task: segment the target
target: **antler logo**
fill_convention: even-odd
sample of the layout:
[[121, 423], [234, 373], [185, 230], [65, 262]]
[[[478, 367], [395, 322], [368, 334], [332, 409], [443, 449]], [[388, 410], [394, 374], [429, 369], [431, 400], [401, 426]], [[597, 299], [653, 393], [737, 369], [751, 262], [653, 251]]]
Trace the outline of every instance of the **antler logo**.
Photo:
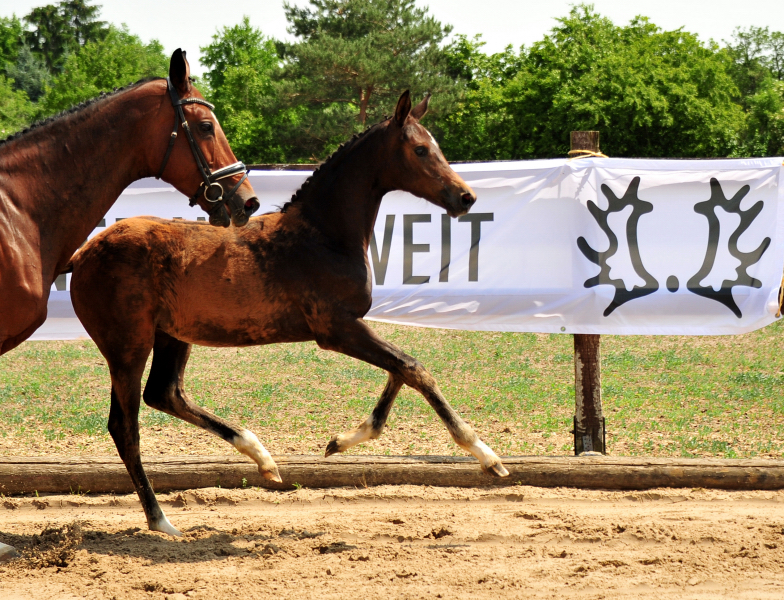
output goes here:
[[[649, 202], [639, 199], [638, 192], [641, 177], [634, 177], [623, 197], [619, 199], [607, 185], [602, 184], [601, 189], [609, 202], [607, 210], [603, 211], [592, 201], [588, 202], [587, 208], [611, 242], [608, 250], [601, 252], [594, 250], [582, 236], [577, 241], [578, 247], [588, 260], [600, 266], [600, 273], [585, 282], [584, 286], [588, 288], [604, 284], [614, 285], [615, 289], [614, 299], [602, 314], [606, 317], [624, 303], [653, 293], [659, 289], [659, 283], [643, 266], [638, 246], [637, 228], [640, 217], [652, 211], [654, 206]], [[635, 286], [629, 291], [622, 279], [611, 279], [610, 274], [610, 267], [606, 261], [618, 251], [618, 238], [609, 226], [608, 220], [609, 214], [623, 210], [628, 206], [632, 206], [632, 212], [626, 223], [626, 231], [630, 257], [634, 270], [644, 281], [643, 286]]]
[[[761, 282], [748, 274], [747, 269], [758, 262], [771, 243], [771, 239], [767, 236], [754, 251], [744, 253], [738, 249], [738, 240], [763, 209], [764, 201], [759, 201], [746, 211], [740, 209], [740, 203], [750, 190], [748, 185], [743, 186], [731, 199], [726, 199], [718, 179], [710, 178], [711, 196], [709, 200], [697, 203], [693, 210], [707, 219], [709, 227], [708, 243], [702, 267], [688, 280], [687, 289], [692, 293], [713, 300], [727, 307], [740, 319], [742, 314], [732, 295], [733, 288], [738, 286], [761, 287]], [[642, 215], [652, 212], [654, 205], [637, 197], [641, 177], [634, 177], [622, 198], [618, 198], [606, 184], [600, 188], [609, 201], [608, 210], [602, 210], [591, 200], [587, 205], [589, 211], [610, 241], [609, 249], [601, 253], [594, 250], [582, 236], [578, 238], [577, 245], [586, 258], [601, 268], [599, 274], [585, 281], [584, 286], [588, 288], [604, 284], [615, 286], [614, 298], [604, 311], [603, 316], [608, 316], [617, 308], [627, 302], [657, 292], [660, 283], [644, 268], [638, 245], [638, 223]], [[719, 290], [701, 284], [714, 268], [721, 231], [721, 224], [716, 212], [717, 207], [740, 216], [740, 223], [728, 239], [728, 252], [741, 263], [736, 269], [736, 279], [724, 279]], [[623, 211], [629, 205], [633, 210], [626, 223], [626, 234], [631, 262], [636, 273], [645, 282], [627, 291], [624, 279], [612, 279], [608, 261], [618, 250], [618, 239], [608, 223], [609, 214]], [[666, 283], [672, 293], [678, 289], [677, 277], [671, 276]]]
[[[748, 185], [743, 186], [729, 201], [725, 196], [718, 179], [710, 178], [711, 196], [709, 200], [694, 205], [694, 211], [705, 216], [709, 224], [709, 234], [708, 245], [703, 264], [699, 271], [687, 281], [687, 289], [693, 293], [717, 301], [731, 310], [739, 318], [743, 317], [741, 311], [733, 299], [732, 288], [736, 286], [761, 287], [761, 282], [746, 273], [747, 268], [759, 261], [771, 242], [770, 238], [766, 237], [756, 250], [749, 252], [741, 252], [738, 248], [738, 239], [748, 228], [761, 211], [764, 203], [759, 201], [746, 211], [740, 210], [740, 203], [750, 190]], [[699, 284], [706, 278], [713, 268], [716, 256], [720, 233], [720, 222], [715, 212], [716, 208], [721, 208], [726, 212], [740, 215], [740, 224], [729, 238], [728, 247], [730, 254], [742, 263], [736, 269], [737, 277], [733, 280], [724, 280], [719, 290], [715, 292], [710, 286], [704, 287]]]

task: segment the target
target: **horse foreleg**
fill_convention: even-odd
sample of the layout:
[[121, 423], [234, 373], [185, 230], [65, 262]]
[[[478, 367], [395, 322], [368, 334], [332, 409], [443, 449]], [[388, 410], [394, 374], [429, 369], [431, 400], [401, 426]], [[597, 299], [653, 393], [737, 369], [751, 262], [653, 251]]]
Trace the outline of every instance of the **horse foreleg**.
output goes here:
[[358, 427], [344, 433], [333, 436], [326, 448], [325, 456], [327, 457], [338, 452], [343, 452], [356, 445], [372, 439], [377, 439], [381, 434], [394, 400], [403, 384], [403, 380], [398, 376], [390, 373], [387, 384], [370, 416]]
[[417, 390], [427, 401], [444, 423], [455, 442], [478, 459], [483, 470], [494, 476], [503, 477], [509, 474], [499, 458], [476, 434], [448, 403], [439, 389], [433, 377], [418, 361], [390, 343], [379, 337], [360, 319], [349, 323], [343, 323], [329, 328], [330, 334], [323, 336], [317, 336], [317, 343], [323, 348], [337, 351], [384, 369], [407, 385]]
[[[169, 521], [163, 512], [157, 500], [153, 489], [144, 471], [140, 456], [138, 419], [141, 372], [129, 374], [125, 373], [117, 374], [111, 363], [112, 377], [111, 403], [108, 429], [131, 478], [140, 500], [150, 529], [178, 537], [182, 535]], [[143, 369], [145, 361], [141, 363]]]
[[233, 445], [236, 449], [256, 462], [260, 473], [264, 478], [277, 482], [282, 482], [277, 466], [270, 454], [251, 431], [241, 428], [210, 413], [192, 402], [184, 391], [184, 372], [190, 353], [191, 345], [176, 339], [163, 332], [157, 331], [155, 340], [152, 365], [143, 396], [145, 402], [151, 407], [186, 421], [220, 437]]

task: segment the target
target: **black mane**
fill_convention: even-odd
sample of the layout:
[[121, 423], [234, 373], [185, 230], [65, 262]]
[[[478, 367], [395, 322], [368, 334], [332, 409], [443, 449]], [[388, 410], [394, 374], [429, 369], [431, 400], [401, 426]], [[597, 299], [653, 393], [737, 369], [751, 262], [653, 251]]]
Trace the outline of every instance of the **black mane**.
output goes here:
[[389, 121], [391, 117], [386, 117], [381, 121], [368, 127], [362, 132], [358, 134], [354, 134], [351, 139], [341, 145], [317, 167], [292, 196], [290, 200], [281, 206], [279, 212], [285, 213], [292, 204], [299, 202], [303, 199], [305, 193], [317, 177], [320, 177], [329, 172], [341, 163], [342, 159], [348, 154], [362, 141], [367, 138], [368, 134], [376, 130]]
[[102, 92], [97, 96], [64, 110], [59, 113], [36, 122], [25, 128], [12, 134], [6, 138], [0, 141], [0, 146], [19, 139], [27, 134], [51, 124], [54, 122], [79, 112], [95, 104], [100, 101], [114, 96], [137, 86], [156, 80], [163, 79], [158, 77], [147, 77], [120, 88], [116, 88], [110, 92]]

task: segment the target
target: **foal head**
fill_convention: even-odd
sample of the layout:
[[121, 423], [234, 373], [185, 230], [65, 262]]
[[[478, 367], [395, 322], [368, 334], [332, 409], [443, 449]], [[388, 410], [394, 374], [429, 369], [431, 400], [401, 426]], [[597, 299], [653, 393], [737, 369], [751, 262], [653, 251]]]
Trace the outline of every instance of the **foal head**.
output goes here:
[[466, 214], [476, 201], [476, 195], [461, 177], [449, 166], [433, 136], [419, 122], [427, 111], [430, 95], [412, 109], [409, 90], [401, 95], [387, 129], [387, 134], [390, 138], [388, 146], [391, 156], [387, 156], [386, 167], [382, 176], [384, 186], [390, 189], [400, 189], [427, 200], [445, 209], [450, 216], [454, 217]]
[[[237, 226], [245, 225], [250, 215], [258, 209], [259, 203], [252, 187], [245, 176], [245, 166], [238, 162], [230, 147], [223, 131], [209, 105], [191, 82], [189, 65], [184, 52], [179, 49], [172, 54], [168, 76], [173, 90], [167, 84], [159, 116], [168, 131], [163, 141], [167, 146], [172, 139], [174, 145], [150, 159], [157, 162], [153, 167], [160, 177], [191, 198], [191, 204], [197, 204], [210, 215], [210, 224], [228, 227], [230, 220]], [[186, 123], [179, 123], [178, 107], [174, 106], [177, 95]], [[172, 123], [175, 124], [176, 137], [172, 131]], [[155, 147], [160, 146], [161, 140], [157, 138]], [[210, 175], [209, 184], [204, 179]], [[156, 131], [155, 136], [162, 137], [160, 133]]]

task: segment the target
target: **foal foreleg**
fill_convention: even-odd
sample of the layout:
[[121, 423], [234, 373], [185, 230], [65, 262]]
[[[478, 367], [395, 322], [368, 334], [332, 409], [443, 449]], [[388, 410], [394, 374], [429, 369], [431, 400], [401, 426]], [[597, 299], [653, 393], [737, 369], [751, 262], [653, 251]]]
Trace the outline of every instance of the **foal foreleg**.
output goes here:
[[394, 400], [403, 384], [403, 380], [398, 376], [390, 373], [387, 384], [372, 413], [360, 426], [344, 433], [333, 436], [326, 448], [325, 456], [327, 457], [338, 452], [343, 452], [356, 445], [372, 439], [377, 439], [381, 434]]
[[444, 423], [454, 441], [461, 447], [476, 457], [484, 471], [494, 476], [503, 477], [509, 474], [498, 457], [476, 434], [473, 430], [448, 403], [439, 389], [434, 379], [421, 363], [392, 344], [378, 337], [362, 320], [358, 319], [349, 324], [341, 323], [339, 327], [333, 327], [331, 331], [340, 332], [316, 339], [321, 347], [337, 351], [367, 362], [387, 371], [404, 383], [420, 392]]

